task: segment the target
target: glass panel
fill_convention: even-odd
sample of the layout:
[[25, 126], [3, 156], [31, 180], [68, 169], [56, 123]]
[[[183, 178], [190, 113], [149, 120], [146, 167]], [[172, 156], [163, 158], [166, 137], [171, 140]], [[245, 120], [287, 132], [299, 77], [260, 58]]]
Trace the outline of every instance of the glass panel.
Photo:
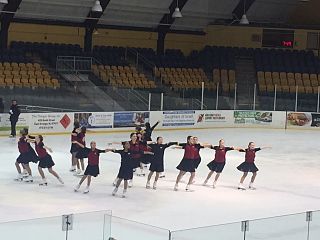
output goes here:
[[298, 108], [297, 110], [301, 112], [316, 112], [317, 110], [317, 102], [318, 94], [313, 93], [309, 93], [305, 94], [305, 93], [303, 94], [299, 94], [298, 99]]
[[74, 214], [73, 217], [73, 222], [72, 229], [67, 232], [63, 231], [62, 216], [29, 220], [15, 222], [1, 223], [0, 227], [1, 239], [10, 239], [14, 240], [18, 239], [33, 240], [41, 240], [45, 238], [47, 240], [62, 240], [85, 239], [96, 240], [107, 239], [110, 237], [111, 215], [111, 211], [101, 211], [92, 213]]
[[148, 239], [157, 240], [168, 240], [169, 238], [169, 230], [159, 228], [148, 225], [135, 222], [120, 218], [116, 217], [112, 217], [112, 226], [111, 237], [118, 240], [129, 240], [127, 239], [134, 240]]
[[318, 240], [320, 235], [320, 211], [316, 211], [312, 213], [312, 221], [310, 223], [309, 236], [309, 240]]
[[237, 99], [236, 104], [237, 102], [236, 109], [241, 110], [253, 110], [254, 92], [254, 85], [252, 85], [247, 82], [246, 83], [240, 84], [237, 85]]
[[270, 91], [266, 91], [266, 89], [263, 89], [257, 85], [256, 104], [256, 110], [264, 110], [273, 111], [274, 109], [274, 101], [275, 93], [274, 88], [268, 89]]
[[303, 240], [307, 238], [308, 229], [306, 219], [306, 213], [302, 213], [300, 214], [290, 215], [284, 216], [265, 219], [255, 220], [249, 222], [249, 230], [246, 234], [246, 240], [268, 239], [269, 240], [283, 240], [287, 239], [294, 240]]
[[281, 89], [279, 85], [279, 88], [277, 88], [277, 96], [276, 111], [295, 111], [296, 94], [295, 87], [290, 86], [290, 88], [288, 87], [281, 87]]
[[244, 234], [241, 230], [241, 223], [232, 223], [234, 224], [229, 224], [214, 226], [199, 228], [172, 232], [171, 237], [172, 240], [210, 240], [214, 239], [223, 240], [242, 240], [244, 235]]

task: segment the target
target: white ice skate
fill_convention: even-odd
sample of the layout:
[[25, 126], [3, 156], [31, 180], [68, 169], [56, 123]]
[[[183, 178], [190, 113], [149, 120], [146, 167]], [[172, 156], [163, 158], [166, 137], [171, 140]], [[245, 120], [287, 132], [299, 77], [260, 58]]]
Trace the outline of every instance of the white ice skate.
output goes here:
[[23, 177], [22, 174], [18, 174], [18, 176], [13, 180], [17, 181], [21, 181], [19, 182], [23, 181]]
[[247, 189], [243, 186], [244, 185], [240, 183], [238, 187], [238, 190], [245, 190]]
[[250, 190], [256, 190], [256, 186], [255, 188], [252, 182], [250, 182], [249, 187]]
[[75, 192], [78, 192], [80, 188], [80, 184], [79, 184], [75, 186], [74, 189]]
[[156, 190], [157, 188], [157, 184], [156, 180], [153, 184], [153, 189]]
[[83, 193], [85, 194], [89, 193], [89, 186], [86, 186], [86, 187]]
[[216, 186], [217, 182], [215, 181], [214, 180], [212, 187], [215, 188], [216, 188]]
[[39, 186], [47, 186], [48, 184], [47, 185], [47, 181], [44, 177], [39, 184]]
[[112, 194], [112, 196], [115, 196], [118, 190], [117, 186], [113, 191]]
[[147, 182], [146, 187], [148, 189], [152, 188], [150, 186], [150, 182]]
[[76, 171], [76, 167], [74, 166], [70, 166], [72, 167], [68, 170], [71, 172], [75, 172]]
[[205, 186], [207, 185], [208, 180], [205, 180], [202, 185]]
[[25, 178], [24, 177], [24, 182], [31, 183], [33, 182], [33, 177], [30, 175], [28, 176]]
[[128, 185], [129, 188], [132, 188], [133, 184], [133, 180], [129, 180]]
[[60, 182], [63, 186], [64, 182], [60, 177], [58, 178], [57, 178], [59, 182]]
[[29, 175], [26, 169], [24, 169], [22, 175], [24, 178], [28, 177]]
[[187, 185], [185, 190], [188, 192], [194, 192], [194, 190], [192, 190], [190, 185], [189, 184]]
[[159, 177], [160, 178], [165, 178], [165, 174], [163, 173], [161, 173]]
[[145, 175], [143, 168], [141, 170], [140, 168], [140, 173], [137, 173], [137, 176], [142, 177], [146, 176]]
[[178, 191], [178, 184], [175, 184], [174, 189], [174, 191]]
[[125, 190], [124, 189], [121, 197], [124, 198], [126, 198], [126, 192], [128, 191]]

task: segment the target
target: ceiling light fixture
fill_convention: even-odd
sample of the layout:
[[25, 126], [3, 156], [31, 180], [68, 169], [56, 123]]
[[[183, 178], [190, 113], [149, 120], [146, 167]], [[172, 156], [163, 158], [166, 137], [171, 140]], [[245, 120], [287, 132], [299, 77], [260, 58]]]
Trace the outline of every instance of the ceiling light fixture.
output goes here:
[[103, 10], [101, 4], [99, 0], [97, 0], [92, 8], [92, 11], [95, 12], [102, 12]]
[[173, 11], [172, 17], [175, 18], [182, 18], [183, 17], [181, 12], [179, 6], [178, 0], [177, 1], [177, 5], [174, 12]]

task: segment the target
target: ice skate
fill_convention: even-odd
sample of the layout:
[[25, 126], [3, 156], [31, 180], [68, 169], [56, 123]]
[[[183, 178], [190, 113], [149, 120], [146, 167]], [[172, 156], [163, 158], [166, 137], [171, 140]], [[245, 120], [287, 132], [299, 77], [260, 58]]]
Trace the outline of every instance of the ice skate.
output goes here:
[[47, 186], [48, 184], [47, 185], [47, 180], [45, 178], [43, 179], [42, 180], [39, 184], [39, 186]]
[[80, 188], [80, 185], [79, 184], [75, 186], [74, 189], [75, 192], [78, 192]]
[[115, 196], [118, 190], [117, 186], [113, 191], [112, 194], [112, 196]]
[[24, 178], [28, 177], [29, 175], [27, 171], [25, 170], [27, 169], [24, 169], [22, 175]]
[[86, 186], [86, 187], [83, 193], [85, 194], [89, 193], [89, 186]]
[[31, 183], [33, 182], [33, 177], [30, 175], [28, 176], [25, 178], [24, 177], [24, 182]]
[[129, 180], [128, 183], [128, 187], [131, 188], [132, 188], [133, 184], [133, 180]]
[[22, 174], [18, 174], [18, 176], [13, 180], [17, 181], [21, 181], [19, 182], [23, 181], [23, 177]]
[[238, 190], [245, 190], [247, 189], [243, 186], [244, 185], [240, 183], [238, 187]]
[[156, 190], [157, 188], [157, 184], [156, 180], [153, 184], [153, 189]]
[[76, 172], [75, 170], [73, 175], [75, 176], [79, 176], [81, 174], [81, 170], [79, 169], [76, 170]]
[[119, 178], [116, 178], [113, 183], [113, 186], [116, 186], [118, 179]]
[[128, 191], [125, 190], [124, 189], [121, 197], [124, 198], [126, 198], [126, 192]]
[[178, 184], [175, 184], [174, 189], [174, 191], [178, 191]]
[[73, 166], [68, 170], [71, 172], [75, 172], [76, 171], [76, 167], [74, 166]]
[[252, 182], [250, 182], [249, 187], [250, 190], [256, 190], [256, 186], [255, 188]]
[[214, 181], [212, 187], [215, 188], [216, 188], [216, 183], [218, 182]]
[[150, 189], [150, 182], [147, 182], [146, 187], [148, 189]]
[[160, 178], [165, 178], [167, 176], [163, 173], [161, 173], [159, 177]]
[[205, 186], [207, 185], [208, 180], [206, 179], [203, 183], [202, 185]]
[[60, 182], [63, 186], [64, 182], [60, 177], [58, 178], [57, 178], [59, 182]]
[[185, 190], [188, 192], [193, 192], [195, 190], [192, 190], [190, 185], [189, 184], [187, 185]]

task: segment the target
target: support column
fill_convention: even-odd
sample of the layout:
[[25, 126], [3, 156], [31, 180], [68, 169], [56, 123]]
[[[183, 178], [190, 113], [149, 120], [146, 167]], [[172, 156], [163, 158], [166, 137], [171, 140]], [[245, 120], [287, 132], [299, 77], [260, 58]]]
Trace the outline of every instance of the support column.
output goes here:
[[159, 54], [163, 55], [165, 51], [165, 38], [167, 33], [164, 31], [160, 31], [158, 32], [157, 47], [157, 54]]
[[6, 49], [8, 45], [8, 35], [9, 27], [10, 23], [8, 21], [4, 20], [2, 21], [1, 22], [0, 40], [0, 48], [2, 49]]
[[93, 34], [93, 28], [88, 27], [87, 26], [85, 30], [84, 43], [84, 51], [87, 52], [91, 52], [92, 50], [92, 46], [93, 38], [92, 40]]

